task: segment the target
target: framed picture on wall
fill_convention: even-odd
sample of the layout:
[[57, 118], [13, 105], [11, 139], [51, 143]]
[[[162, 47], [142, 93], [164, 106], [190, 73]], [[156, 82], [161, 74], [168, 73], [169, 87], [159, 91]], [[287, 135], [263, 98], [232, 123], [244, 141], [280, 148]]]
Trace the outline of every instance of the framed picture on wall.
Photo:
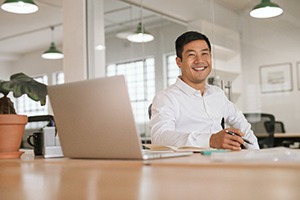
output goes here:
[[269, 65], [261, 66], [260, 69], [260, 74], [261, 92], [264, 93], [281, 92], [290, 91], [293, 89], [292, 84], [292, 67], [291, 63], [281, 63], [283, 64]]
[[297, 62], [296, 66], [297, 68], [297, 77], [298, 81], [297, 79], [298, 83], [297, 81], [298, 85], [298, 89], [300, 90], [300, 62]]

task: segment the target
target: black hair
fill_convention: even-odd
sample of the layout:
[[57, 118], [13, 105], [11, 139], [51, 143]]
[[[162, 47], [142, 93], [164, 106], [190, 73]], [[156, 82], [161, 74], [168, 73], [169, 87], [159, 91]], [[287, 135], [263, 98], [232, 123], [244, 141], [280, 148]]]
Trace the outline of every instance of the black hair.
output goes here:
[[184, 33], [177, 38], [175, 42], [176, 54], [181, 60], [182, 58], [182, 54], [184, 45], [188, 44], [190, 42], [197, 40], [205, 40], [208, 45], [210, 53], [211, 51], [211, 45], [209, 40], [204, 34], [194, 31], [189, 31]]

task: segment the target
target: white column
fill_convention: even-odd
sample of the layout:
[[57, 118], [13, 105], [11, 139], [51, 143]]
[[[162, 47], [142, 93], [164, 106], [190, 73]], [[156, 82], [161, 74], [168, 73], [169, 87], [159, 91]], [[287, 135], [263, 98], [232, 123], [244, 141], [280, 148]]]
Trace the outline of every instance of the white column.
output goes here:
[[88, 10], [88, 67], [88, 78], [104, 77], [105, 75], [105, 49], [101, 50], [95, 50], [96, 45], [101, 45], [105, 47], [105, 40], [104, 15], [103, 0], [88, 0], [87, 6]]
[[86, 0], [63, 0], [63, 51], [64, 55], [63, 66], [63, 70], [65, 74], [65, 82], [70, 82], [87, 79], [87, 55], [86, 32]]

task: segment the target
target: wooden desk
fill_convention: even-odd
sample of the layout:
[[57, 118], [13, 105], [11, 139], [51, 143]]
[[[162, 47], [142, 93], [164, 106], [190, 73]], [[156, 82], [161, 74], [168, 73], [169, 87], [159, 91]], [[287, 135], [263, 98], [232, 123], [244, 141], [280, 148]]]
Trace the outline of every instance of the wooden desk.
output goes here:
[[132, 200], [139, 199], [146, 200], [185, 199], [189, 200], [198, 199], [212, 200], [220, 199], [224, 200], [245, 199], [253, 200], [254, 199], [281, 199], [290, 200], [299, 199], [300, 193], [300, 163], [280, 163], [276, 162], [270, 163], [212, 163], [208, 157], [201, 156], [199, 153], [188, 157], [173, 158], [143, 162], [144, 161], [100, 160], [91, 160], [69, 159], [63, 158], [59, 159], [9, 160], [0, 160], [0, 199], [7, 200], [62, 200], [75, 199], [84, 200], [113, 199]]

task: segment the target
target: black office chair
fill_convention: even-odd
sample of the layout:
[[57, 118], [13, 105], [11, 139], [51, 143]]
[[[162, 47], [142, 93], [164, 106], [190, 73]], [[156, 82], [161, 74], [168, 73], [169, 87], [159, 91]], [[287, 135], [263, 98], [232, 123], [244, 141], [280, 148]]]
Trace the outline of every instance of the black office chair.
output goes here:
[[284, 123], [280, 121], [275, 121], [275, 133], [285, 133], [286, 131], [285, 130]]
[[148, 115], [149, 119], [151, 119], [152, 111], [151, 112], [152, 104], [150, 104], [148, 108]]
[[[287, 132], [285, 130], [284, 123], [280, 121], [275, 121], [275, 133], [283, 133]], [[285, 140], [281, 141], [278, 145], [286, 147], [289, 147], [294, 144], [294, 141], [292, 140]]]
[[260, 148], [269, 148], [274, 146], [274, 142], [275, 124], [275, 119], [274, 115], [265, 113], [244, 113], [245, 116], [248, 121], [251, 125], [251, 128], [256, 136], [257, 136]]

